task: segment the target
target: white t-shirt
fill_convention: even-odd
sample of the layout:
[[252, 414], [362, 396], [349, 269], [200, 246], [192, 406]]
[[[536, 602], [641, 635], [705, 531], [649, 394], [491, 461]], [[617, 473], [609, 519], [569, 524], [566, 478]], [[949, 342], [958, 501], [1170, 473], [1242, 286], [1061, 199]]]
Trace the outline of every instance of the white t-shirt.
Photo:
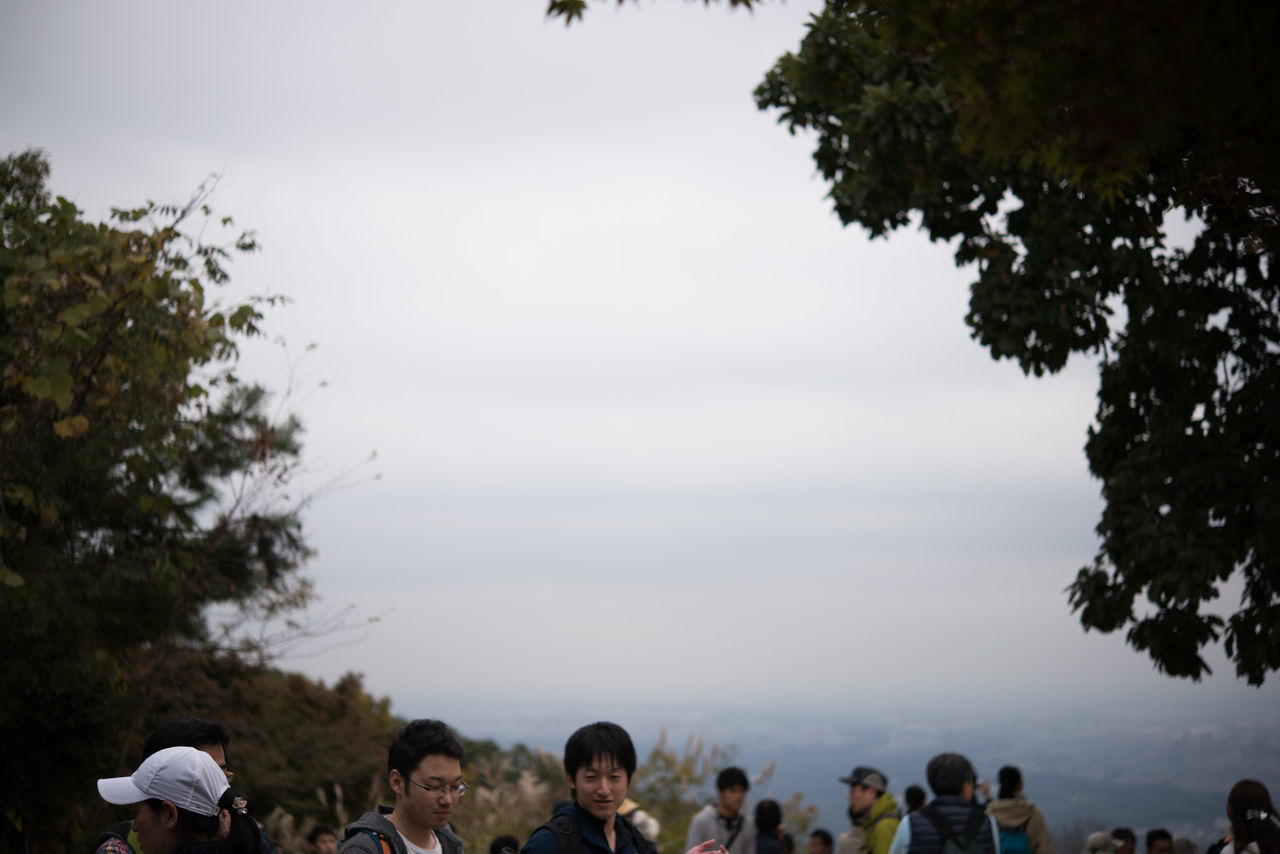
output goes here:
[[439, 843], [439, 839], [433, 832], [432, 837], [436, 844], [433, 848], [425, 848], [417, 846], [410, 842], [403, 834], [397, 831], [403, 843], [408, 854], [436, 854], [441, 851]]

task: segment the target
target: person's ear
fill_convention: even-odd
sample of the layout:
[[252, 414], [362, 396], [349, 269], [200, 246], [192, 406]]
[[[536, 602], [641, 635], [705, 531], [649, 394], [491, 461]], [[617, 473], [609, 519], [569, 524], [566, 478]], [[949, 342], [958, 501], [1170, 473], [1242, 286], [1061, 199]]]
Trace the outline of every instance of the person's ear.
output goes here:
[[403, 777], [397, 769], [392, 769], [389, 773], [389, 783], [394, 794], [402, 798], [405, 794], [405, 785]]
[[566, 780], [571, 791], [575, 789], [575, 784], [574, 777], [566, 771], [565, 776]]
[[162, 804], [161, 817], [161, 826], [171, 829], [176, 829], [178, 818], [177, 807], [171, 802], [165, 800]]

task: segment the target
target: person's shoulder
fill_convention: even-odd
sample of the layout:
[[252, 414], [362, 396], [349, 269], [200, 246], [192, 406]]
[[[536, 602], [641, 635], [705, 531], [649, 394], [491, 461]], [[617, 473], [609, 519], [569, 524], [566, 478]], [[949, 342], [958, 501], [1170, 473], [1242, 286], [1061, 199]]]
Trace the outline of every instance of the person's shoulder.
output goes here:
[[343, 851], [354, 850], [379, 853], [382, 847], [378, 837], [386, 837], [394, 850], [396, 843], [394, 827], [381, 811], [375, 810], [366, 813], [346, 826], [344, 830], [344, 840], [341, 846]]
[[544, 824], [534, 831], [520, 850], [520, 854], [554, 854], [558, 849], [557, 841], [551, 828]]

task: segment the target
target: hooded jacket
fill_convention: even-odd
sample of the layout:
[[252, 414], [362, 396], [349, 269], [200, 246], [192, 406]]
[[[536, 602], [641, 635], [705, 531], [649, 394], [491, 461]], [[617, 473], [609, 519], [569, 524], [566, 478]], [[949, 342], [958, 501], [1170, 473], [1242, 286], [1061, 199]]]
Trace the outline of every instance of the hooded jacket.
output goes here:
[[887, 854], [900, 822], [900, 814], [896, 801], [890, 793], [886, 791], [880, 795], [867, 812], [861, 822], [864, 833], [862, 843], [862, 850], [868, 854]]
[[[341, 846], [343, 852], [362, 852], [362, 854], [384, 854], [380, 840], [373, 837], [382, 837], [388, 840], [392, 854], [407, 854], [403, 841], [397, 829], [386, 816], [393, 812], [393, 806], [379, 805], [376, 811], [368, 812], [355, 821], [347, 825], [344, 832], [344, 841]], [[433, 830], [443, 854], [462, 854], [462, 842], [447, 826]]]
[[1001, 829], [1015, 829], [1025, 824], [1025, 831], [1032, 854], [1055, 854], [1045, 820], [1034, 804], [1019, 794], [1012, 798], [1002, 798], [989, 802], [986, 807], [986, 812], [995, 819]]

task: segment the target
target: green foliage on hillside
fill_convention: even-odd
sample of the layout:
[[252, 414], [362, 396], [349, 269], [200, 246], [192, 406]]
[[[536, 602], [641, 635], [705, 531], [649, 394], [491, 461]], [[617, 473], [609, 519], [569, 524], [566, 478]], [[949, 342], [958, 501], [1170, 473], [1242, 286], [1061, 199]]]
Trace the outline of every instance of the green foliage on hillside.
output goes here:
[[233, 253], [255, 249], [251, 233], [232, 234], [223, 246], [202, 241], [184, 230], [190, 226], [226, 230], [231, 220], [213, 221], [202, 194], [183, 207], [155, 205], [113, 212], [111, 223], [89, 223], [69, 200], [51, 197], [45, 185], [49, 164], [40, 152], [30, 151], [0, 160], [0, 501], [0, 641], [6, 660], [0, 672], [0, 725], [8, 743], [0, 763], [0, 848], [39, 847], [39, 841], [75, 839], [83, 830], [84, 815], [66, 804], [85, 804], [97, 777], [119, 761], [121, 737], [146, 716], [146, 676], [130, 668], [129, 655], [145, 648], [157, 655], [205, 639], [204, 608], [212, 603], [249, 604], [270, 612], [305, 602], [309, 588], [294, 572], [307, 553], [296, 511], [280, 502], [274, 487], [287, 482], [297, 460], [299, 426], [291, 418], [277, 423], [268, 416], [264, 390], [239, 383], [231, 370], [238, 340], [256, 333], [260, 312], [254, 303], [220, 309], [209, 303], [209, 291], [228, 280], [224, 266]]

